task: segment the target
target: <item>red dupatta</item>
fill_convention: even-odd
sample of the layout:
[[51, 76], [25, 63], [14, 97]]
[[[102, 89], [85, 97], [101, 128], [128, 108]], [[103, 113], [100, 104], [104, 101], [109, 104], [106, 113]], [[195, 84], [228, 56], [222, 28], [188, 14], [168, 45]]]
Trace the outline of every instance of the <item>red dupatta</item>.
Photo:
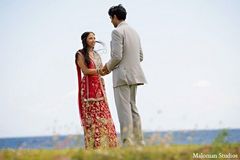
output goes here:
[[81, 108], [82, 104], [81, 99], [81, 82], [82, 84], [81, 80], [82, 82], [81, 69], [77, 63], [78, 54], [82, 54], [81, 53], [82, 50], [78, 50], [75, 56], [75, 62], [77, 70], [78, 82], [78, 105], [81, 118], [82, 118], [82, 114], [80, 113], [82, 113]]

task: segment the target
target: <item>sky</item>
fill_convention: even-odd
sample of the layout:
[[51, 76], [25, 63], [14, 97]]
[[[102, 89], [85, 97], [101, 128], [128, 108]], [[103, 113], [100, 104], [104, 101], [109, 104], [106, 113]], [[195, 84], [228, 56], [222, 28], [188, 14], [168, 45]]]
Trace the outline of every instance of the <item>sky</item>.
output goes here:
[[[240, 66], [240, 0], [199, 0], [195, 1], [189, 0], [158, 0], [122, 1], [112, 0], [104, 1], [92, 0], [88, 1], [78, 0], [65, 1], [61, 0], [43, 1], [21, 0], [1, 0], [0, 5], [0, 107], [0, 137], [14, 137], [52, 135], [82, 134], [83, 132], [80, 122], [77, 100], [77, 80], [76, 67], [74, 61], [76, 51], [82, 47], [80, 39], [81, 34], [86, 31], [94, 31], [96, 39], [105, 42], [108, 51], [101, 53], [102, 61], [107, 62], [110, 57], [110, 47], [111, 33], [114, 28], [107, 13], [109, 8], [114, 5], [122, 4], [128, 12], [126, 22], [138, 32], [141, 38], [144, 57], [142, 65], [148, 83], [143, 86], [138, 87], [137, 102], [142, 121], [142, 127], [144, 131], [160, 131], [235, 128], [240, 128], [240, 76], [239, 72]], [[110, 110], [117, 130], [119, 132], [119, 124], [113, 94], [111, 74], [104, 77]]]

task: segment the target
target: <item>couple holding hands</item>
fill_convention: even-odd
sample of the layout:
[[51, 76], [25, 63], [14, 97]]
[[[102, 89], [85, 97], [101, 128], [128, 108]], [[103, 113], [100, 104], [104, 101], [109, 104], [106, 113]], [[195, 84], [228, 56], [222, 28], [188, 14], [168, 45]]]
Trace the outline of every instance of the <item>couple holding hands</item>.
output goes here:
[[84, 32], [81, 37], [83, 48], [77, 51], [75, 58], [78, 76], [78, 84], [79, 90], [78, 99], [80, 116], [84, 133], [85, 149], [93, 149], [111, 147], [116, 147], [119, 145], [115, 128], [109, 108], [106, 95], [104, 82], [102, 77], [112, 72], [113, 78], [114, 97], [120, 124], [121, 142], [123, 146], [144, 145], [143, 133], [142, 133], [140, 116], [136, 104], [136, 98], [137, 86], [146, 83], [146, 80], [142, 69], [140, 63], [143, 59], [143, 55], [139, 36], [135, 30], [128, 25], [125, 21], [127, 13], [125, 9], [121, 4], [110, 8], [108, 12], [112, 23], [115, 28], [112, 32], [111, 39], [111, 59], [103, 66], [100, 55], [94, 50], [95, 43], [97, 43], [94, 32]]

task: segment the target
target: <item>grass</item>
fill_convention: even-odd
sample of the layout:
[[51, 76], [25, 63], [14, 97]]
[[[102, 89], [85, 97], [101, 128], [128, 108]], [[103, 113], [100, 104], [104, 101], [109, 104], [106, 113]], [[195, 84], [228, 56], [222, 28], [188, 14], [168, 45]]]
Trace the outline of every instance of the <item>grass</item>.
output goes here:
[[[184, 160], [201, 159], [199, 158], [193, 158], [193, 154], [199, 153], [211, 155], [221, 153], [226, 155], [226, 156], [230, 154], [239, 158], [231, 158], [234, 160], [240, 160], [240, 144], [219, 144], [215, 145], [161, 145], [155, 146], [120, 148], [104, 150], [95, 150], [73, 149], [63, 149], [59, 150], [55, 149], [48, 150], [46, 149], [30, 150], [24, 149], [14, 150], [12, 149], [0, 150], [0, 160]], [[226, 160], [229, 159], [225, 157], [223, 158], [218, 157], [217, 159], [222, 159]], [[213, 158], [204, 158], [206, 160]]]

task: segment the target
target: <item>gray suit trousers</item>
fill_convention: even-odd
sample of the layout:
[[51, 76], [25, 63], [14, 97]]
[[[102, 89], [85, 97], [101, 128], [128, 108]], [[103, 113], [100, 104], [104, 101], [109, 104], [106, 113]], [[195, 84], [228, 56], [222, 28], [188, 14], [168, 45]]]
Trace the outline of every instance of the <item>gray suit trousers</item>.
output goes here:
[[114, 90], [115, 103], [117, 108], [118, 116], [120, 124], [121, 135], [121, 139], [123, 143], [128, 143], [125, 145], [132, 145], [137, 144], [135, 145], [140, 145], [144, 143], [143, 139], [143, 135], [141, 127], [141, 121], [136, 104], [136, 99], [137, 85], [120, 85], [122, 86], [115, 87]]

